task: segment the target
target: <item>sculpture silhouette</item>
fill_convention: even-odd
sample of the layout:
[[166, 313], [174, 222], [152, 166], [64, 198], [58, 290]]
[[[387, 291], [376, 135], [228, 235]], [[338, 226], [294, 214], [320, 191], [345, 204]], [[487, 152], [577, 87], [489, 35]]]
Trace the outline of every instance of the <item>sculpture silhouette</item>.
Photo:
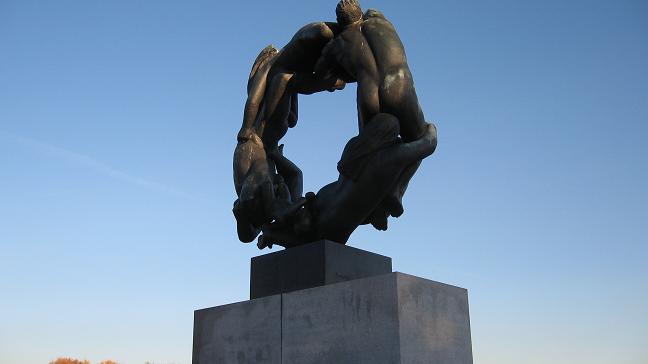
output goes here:
[[[245, 106], [243, 124], [237, 136], [238, 143], [234, 155], [234, 180], [238, 197], [233, 207], [240, 241], [250, 242], [262, 232], [258, 240], [259, 249], [277, 244], [288, 248], [324, 238], [345, 244], [358, 225], [370, 223], [379, 230], [386, 230], [388, 216], [399, 217], [403, 212], [402, 197], [421, 160], [434, 152], [436, 145], [436, 126], [425, 121], [418, 99], [402, 43], [394, 27], [379, 11], [370, 9], [363, 15], [357, 0], [341, 0], [336, 7], [337, 23], [325, 22], [311, 23], [301, 28], [281, 51], [269, 46], [263, 49], [253, 64], [248, 83], [248, 98]], [[283, 147], [277, 147], [278, 142], [297, 121], [297, 95], [343, 89], [346, 83], [357, 83], [357, 93], [359, 134], [348, 141], [338, 165], [339, 179], [302, 198], [302, 172], [283, 153]]]

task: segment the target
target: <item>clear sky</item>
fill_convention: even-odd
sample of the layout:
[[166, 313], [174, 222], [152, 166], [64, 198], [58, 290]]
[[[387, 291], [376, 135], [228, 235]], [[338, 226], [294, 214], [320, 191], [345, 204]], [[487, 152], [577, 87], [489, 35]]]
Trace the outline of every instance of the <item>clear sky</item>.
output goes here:
[[[255, 56], [266, 44], [284, 45], [301, 25], [315, 20], [334, 20], [335, 1], [264, 1], [0, 0], [0, 362], [4, 364], [45, 363], [59, 356], [138, 363], [191, 363], [193, 310], [248, 299], [249, 259], [261, 253], [255, 246], [238, 243], [231, 209], [235, 196], [231, 175], [231, 159], [242, 117], [247, 77]], [[439, 145], [435, 154], [423, 163], [404, 198], [406, 212], [385, 233], [361, 226], [348, 244], [392, 257], [395, 270], [468, 288], [474, 356], [476, 364], [648, 364], [648, 125], [648, 2], [643, 0], [575, 1], [368, 1], [361, 5], [380, 9], [392, 20], [404, 43], [425, 117], [439, 126]], [[355, 85], [342, 91], [300, 98], [300, 123], [285, 137], [285, 153], [304, 170], [306, 191], [315, 190], [338, 177], [335, 167], [345, 141], [356, 133]]]

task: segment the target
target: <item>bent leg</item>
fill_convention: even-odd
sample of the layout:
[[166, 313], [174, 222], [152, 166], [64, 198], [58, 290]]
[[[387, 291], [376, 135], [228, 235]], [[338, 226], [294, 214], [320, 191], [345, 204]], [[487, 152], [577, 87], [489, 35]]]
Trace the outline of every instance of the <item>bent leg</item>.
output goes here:
[[425, 132], [420, 138], [412, 142], [404, 143], [397, 150], [388, 157], [385, 163], [390, 164], [395, 166], [404, 164], [407, 165], [399, 177], [392, 192], [381, 202], [381, 207], [386, 209], [392, 217], [398, 217], [402, 215], [404, 211], [402, 203], [402, 198], [408, 186], [409, 182], [417, 170], [421, 163], [422, 159], [433, 153], [436, 148], [437, 142], [437, 133], [435, 125], [430, 123], [425, 123]]

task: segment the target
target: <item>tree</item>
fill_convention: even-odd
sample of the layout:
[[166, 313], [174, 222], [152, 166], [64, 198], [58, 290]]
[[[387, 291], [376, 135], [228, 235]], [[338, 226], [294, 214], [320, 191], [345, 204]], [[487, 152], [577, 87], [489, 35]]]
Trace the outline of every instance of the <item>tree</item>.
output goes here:
[[55, 360], [50, 362], [49, 364], [89, 364], [91, 363], [87, 360], [83, 360], [83, 361], [77, 359], [60, 357], [62, 358], [58, 358]]
[[[70, 358], [62, 357], [50, 362], [48, 363], [51, 364], [89, 364], [91, 363], [87, 360], [81, 360]], [[105, 360], [101, 362], [99, 363], [101, 364], [118, 364], [118, 363], [112, 360]]]

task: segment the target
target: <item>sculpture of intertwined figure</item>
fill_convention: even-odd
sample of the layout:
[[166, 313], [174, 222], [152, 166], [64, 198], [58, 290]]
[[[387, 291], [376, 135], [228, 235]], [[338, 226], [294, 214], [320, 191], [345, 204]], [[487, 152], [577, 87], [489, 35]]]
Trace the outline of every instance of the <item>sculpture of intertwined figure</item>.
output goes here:
[[[249, 77], [243, 122], [234, 154], [234, 179], [237, 196], [233, 209], [237, 224], [237, 232], [241, 242], [250, 242], [258, 238], [258, 248], [271, 247], [275, 244], [288, 248], [323, 239], [345, 244], [354, 230], [361, 224], [372, 224], [376, 229], [386, 230], [389, 216], [398, 217], [403, 213], [402, 198], [409, 182], [423, 159], [434, 152], [437, 142], [436, 127], [424, 119], [402, 43], [392, 24], [379, 11], [371, 9], [363, 13], [357, 0], [341, 0], [336, 7], [337, 22], [316, 22], [302, 27], [284, 48], [279, 50], [271, 46], [264, 48], [255, 60]], [[302, 171], [283, 154], [283, 145], [277, 145], [289, 128], [296, 126], [298, 116], [297, 95], [343, 89], [347, 83], [357, 83], [357, 109], [359, 134], [348, 141], [338, 165], [339, 176], [337, 180], [323, 187], [316, 193], [310, 192], [303, 196]]]

